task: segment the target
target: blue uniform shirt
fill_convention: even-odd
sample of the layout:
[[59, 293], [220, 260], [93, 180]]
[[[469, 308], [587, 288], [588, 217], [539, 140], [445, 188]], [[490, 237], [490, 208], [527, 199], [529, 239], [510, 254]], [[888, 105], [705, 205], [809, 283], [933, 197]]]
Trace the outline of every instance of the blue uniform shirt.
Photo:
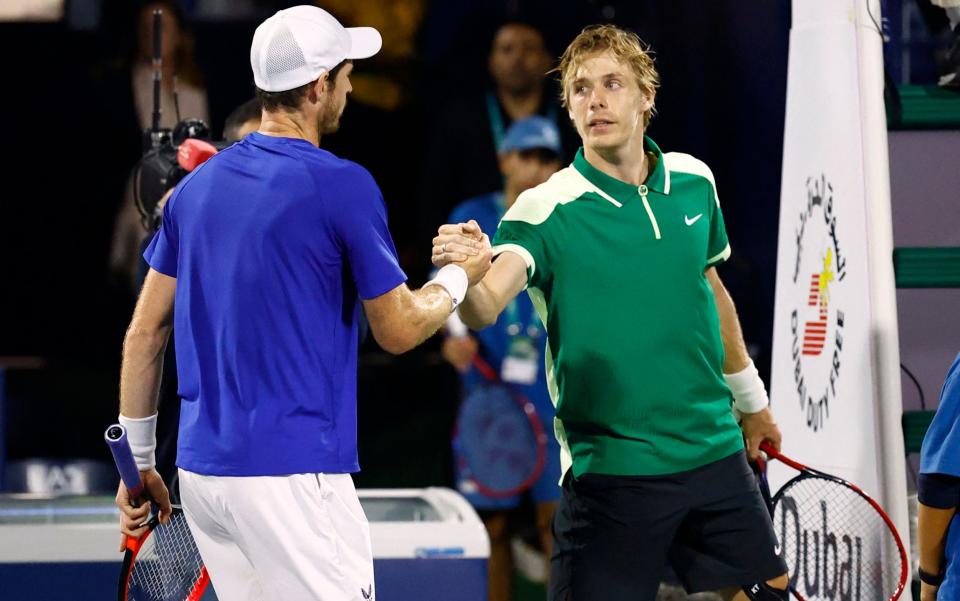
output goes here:
[[[922, 444], [920, 471], [924, 474], [944, 474], [960, 478], [960, 355], [958, 355], [949, 369], [941, 394], [939, 407]], [[938, 591], [938, 600], [953, 600], [960, 599], [960, 513], [956, 513], [950, 523], [945, 548], [945, 578]]]
[[388, 228], [383, 197], [368, 171], [302, 140], [252, 134], [212, 158], [182, 181], [164, 208], [162, 225], [144, 255], [151, 268], [177, 279], [174, 325], [181, 411], [177, 466], [206, 475], [251, 476], [317, 472], [342, 473], [358, 471], [356, 420], [356, 377], [359, 300], [381, 296], [405, 281]]

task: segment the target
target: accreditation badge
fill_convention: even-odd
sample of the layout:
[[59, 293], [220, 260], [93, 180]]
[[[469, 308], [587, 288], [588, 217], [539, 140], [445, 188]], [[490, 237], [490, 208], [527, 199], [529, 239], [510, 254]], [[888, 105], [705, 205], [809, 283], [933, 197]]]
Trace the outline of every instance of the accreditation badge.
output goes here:
[[532, 339], [526, 336], [516, 336], [511, 339], [508, 353], [502, 363], [501, 378], [504, 382], [516, 384], [531, 385], [537, 381], [540, 359], [538, 350]]

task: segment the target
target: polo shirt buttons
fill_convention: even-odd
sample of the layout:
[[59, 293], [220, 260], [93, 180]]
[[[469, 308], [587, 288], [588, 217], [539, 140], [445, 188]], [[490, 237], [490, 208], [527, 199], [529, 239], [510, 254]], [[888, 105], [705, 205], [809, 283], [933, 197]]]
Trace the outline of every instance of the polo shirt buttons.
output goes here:
[[648, 192], [648, 189], [646, 185], [640, 185], [639, 188], [639, 194], [643, 196], [646, 196]]

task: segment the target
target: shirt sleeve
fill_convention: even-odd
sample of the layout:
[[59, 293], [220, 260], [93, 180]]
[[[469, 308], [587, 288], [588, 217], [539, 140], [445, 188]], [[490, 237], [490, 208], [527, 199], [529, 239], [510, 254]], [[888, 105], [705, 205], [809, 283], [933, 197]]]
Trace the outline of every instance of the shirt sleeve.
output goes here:
[[346, 255], [354, 282], [361, 298], [366, 300], [378, 297], [405, 282], [407, 278], [400, 266], [395, 246], [388, 228], [385, 203], [381, 193], [372, 176], [360, 167], [354, 166], [355, 172], [335, 190], [331, 190], [341, 202], [331, 203], [331, 217], [334, 231]]
[[947, 374], [941, 394], [938, 409], [924, 438], [920, 456], [920, 474], [941, 474], [960, 477], [960, 355], [958, 355]]
[[724, 262], [729, 258], [731, 251], [726, 231], [722, 212], [713, 182], [711, 180], [709, 189], [710, 191], [709, 211], [710, 219], [710, 228], [706, 261], [706, 268], [714, 267]]
[[960, 506], [960, 477], [950, 475], [921, 473], [918, 479], [918, 499], [920, 503], [929, 507], [940, 509], [951, 509]]
[[172, 195], [164, 207], [162, 215], [161, 226], [142, 255], [151, 268], [165, 275], [176, 278], [177, 273], [179, 250], [179, 232], [175, 217], [175, 209], [180, 192], [179, 187]]
[[492, 243], [495, 256], [508, 251], [518, 255], [525, 261], [527, 268], [528, 286], [543, 288], [551, 277], [546, 220], [542, 214], [543, 208], [535, 196], [524, 193], [505, 214], [497, 230]]

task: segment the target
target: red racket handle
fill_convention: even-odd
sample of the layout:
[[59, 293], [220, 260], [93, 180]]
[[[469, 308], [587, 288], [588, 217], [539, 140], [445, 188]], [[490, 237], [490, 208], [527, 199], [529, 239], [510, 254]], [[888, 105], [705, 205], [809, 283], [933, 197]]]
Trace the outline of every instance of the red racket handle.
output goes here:
[[775, 459], [799, 471], [809, 470], [808, 467], [785, 456], [781, 452], [777, 450], [767, 441], [763, 441], [760, 445], [760, 450], [767, 454], [771, 458]]

